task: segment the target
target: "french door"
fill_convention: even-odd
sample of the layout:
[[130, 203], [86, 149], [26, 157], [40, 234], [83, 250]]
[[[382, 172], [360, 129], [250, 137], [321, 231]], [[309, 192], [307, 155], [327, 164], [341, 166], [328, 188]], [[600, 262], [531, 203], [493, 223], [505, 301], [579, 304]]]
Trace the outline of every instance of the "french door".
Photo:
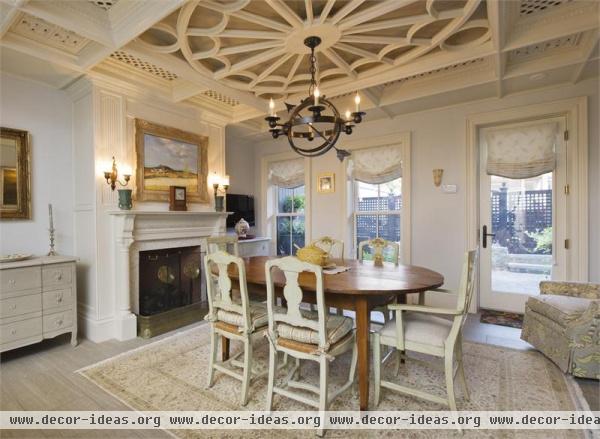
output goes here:
[[[480, 128], [480, 169], [479, 209], [480, 257], [480, 308], [523, 313], [528, 296], [539, 294], [539, 281], [554, 279], [564, 279], [566, 268], [566, 184], [566, 143], [559, 135], [555, 145], [557, 161], [554, 171], [532, 178], [514, 179], [486, 174], [487, 152], [485, 130], [499, 127]], [[502, 126], [508, 128], [543, 122], [558, 122], [560, 134], [565, 131], [566, 121], [563, 116], [535, 121], [531, 120]]]

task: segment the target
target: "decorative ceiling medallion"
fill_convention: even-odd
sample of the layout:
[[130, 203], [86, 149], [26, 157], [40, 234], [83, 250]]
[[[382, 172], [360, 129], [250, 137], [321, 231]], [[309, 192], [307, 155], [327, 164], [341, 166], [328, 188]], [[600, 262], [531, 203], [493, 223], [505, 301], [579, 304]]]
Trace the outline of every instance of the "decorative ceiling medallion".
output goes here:
[[279, 99], [292, 94], [304, 92], [310, 81], [308, 66], [309, 49], [301, 43], [309, 36], [319, 37], [323, 43], [317, 48], [318, 80], [322, 88], [346, 84], [392, 69], [435, 51], [457, 51], [486, 43], [491, 38], [484, 3], [479, 0], [444, 1], [440, 0], [332, 1], [293, 1], [271, 0], [260, 1], [238, 0], [224, 1], [207, 0], [189, 2], [176, 13], [149, 29], [138, 38], [148, 50], [183, 56], [192, 67], [202, 74], [237, 89], [252, 92], [261, 97]]
[[78, 54], [89, 41], [89, 40], [73, 32], [28, 14], [24, 14], [13, 26], [12, 31], [17, 34], [45, 45], [49, 46], [74, 54]]
[[110, 57], [116, 60], [129, 65], [137, 69], [139, 69], [168, 81], [173, 81], [171, 80], [177, 79], [177, 75], [166, 70], [151, 63], [144, 61], [139, 58], [127, 53], [123, 51], [116, 51], [111, 54]]
[[552, 54], [557, 51], [569, 50], [578, 45], [581, 37], [581, 33], [575, 34], [527, 46], [513, 50], [509, 54], [509, 61], [523, 61], [538, 57]]
[[560, 5], [571, 2], [573, 0], [522, 0], [520, 5], [519, 12], [521, 16], [525, 16], [537, 13]]

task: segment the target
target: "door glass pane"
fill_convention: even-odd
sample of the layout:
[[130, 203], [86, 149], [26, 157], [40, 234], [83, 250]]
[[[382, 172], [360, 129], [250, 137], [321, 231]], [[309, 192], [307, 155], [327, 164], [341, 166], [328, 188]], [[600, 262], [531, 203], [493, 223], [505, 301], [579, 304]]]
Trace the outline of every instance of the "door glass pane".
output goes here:
[[510, 179], [491, 175], [492, 233], [496, 234], [492, 239], [492, 290], [497, 292], [527, 294], [531, 295], [539, 293], [539, 281], [551, 279], [552, 271], [553, 234], [552, 211], [553, 196], [552, 191], [552, 172], [537, 177], [526, 179]]
[[304, 215], [297, 215], [304, 213], [305, 205], [305, 186], [300, 186], [295, 188], [278, 188], [277, 197], [278, 212], [277, 219], [277, 253], [279, 256], [290, 255], [295, 255], [297, 250], [294, 244], [302, 248], [305, 244], [305, 224]]

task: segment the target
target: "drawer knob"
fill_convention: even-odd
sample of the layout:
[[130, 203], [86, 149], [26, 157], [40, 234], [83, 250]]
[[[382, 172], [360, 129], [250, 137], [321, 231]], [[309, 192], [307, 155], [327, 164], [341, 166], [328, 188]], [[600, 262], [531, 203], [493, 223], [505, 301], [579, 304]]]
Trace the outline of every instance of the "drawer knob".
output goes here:
[[55, 279], [56, 281], [60, 281], [62, 278], [62, 273], [59, 272], [55, 274]]
[[62, 326], [63, 322], [63, 321], [64, 320], [60, 319], [56, 321], [57, 326]]
[[61, 303], [63, 299], [62, 294], [63, 293], [57, 293], [56, 296], [56, 301], [59, 303]]
[[8, 285], [12, 286], [16, 285], [16, 280], [14, 279], [9, 279], [8, 281]]
[[12, 310], [16, 310], [17, 306], [16, 304], [11, 304], [13, 305], [10, 305], [9, 309]]
[[11, 331], [11, 335], [16, 335], [17, 331], [16, 329], [12, 329]]

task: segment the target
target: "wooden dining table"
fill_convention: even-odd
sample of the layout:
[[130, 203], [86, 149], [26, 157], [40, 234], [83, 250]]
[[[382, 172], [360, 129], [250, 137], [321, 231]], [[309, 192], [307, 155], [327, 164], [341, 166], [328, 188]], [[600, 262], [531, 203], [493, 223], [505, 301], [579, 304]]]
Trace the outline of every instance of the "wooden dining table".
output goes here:
[[[409, 265], [393, 265], [375, 266], [371, 263], [352, 260], [333, 260], [336, 265], [350, 267], [348, 271], [336, 274], [325, 274], [324, 279], [325, 306], [354, 311], [356, 316], [356, 335], [358, 355], [358, 373], [360, 410], [368, 410], [369, 390], [369, 351], [370, 313], [373, 308], [394, 302], [406, 303], [406, 294], [421, 293], [441, 286], [445, 280], [442, 275], [426, 268]], [[258, 256], [245, 258], [247, 282], [249, 293], [254, 296], [266, 297], [266, 287], [265, 264], [271, 257]], [[303, 302], [315, 303], [315, 275], [310, 273], [300, 273], [299, 283], [303, 291]], [[273, 278], [277, 295], [283, 297], [283, 288], [285, 284], [283, 273], [278, 270], [273, 270]], [[229, 344], [224, 337], [222, 345], [224, 358], [229, 356]], [[237, 267], [230, 265], [229, 274], [232, 279], [238, 279]]]

